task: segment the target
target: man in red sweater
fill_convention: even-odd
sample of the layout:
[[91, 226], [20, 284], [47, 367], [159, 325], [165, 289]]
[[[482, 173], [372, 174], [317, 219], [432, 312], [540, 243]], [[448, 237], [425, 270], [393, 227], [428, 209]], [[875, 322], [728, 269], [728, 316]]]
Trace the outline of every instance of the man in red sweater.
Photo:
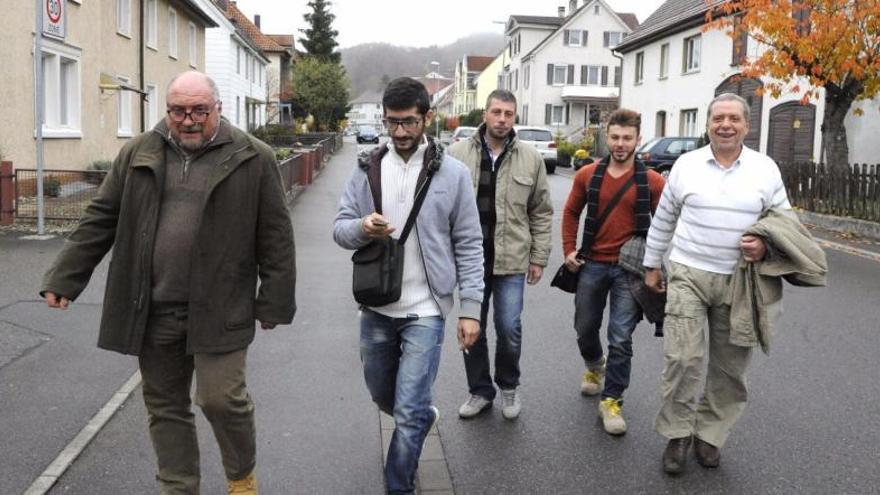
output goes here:
[[[598, 410], [608, 434], [619, 435], [626, 432], [626, 424], [621, 411], [623, 393], [629, 385], [632, 353], [632, 334], [643, 313], [630, 291], [630, 275], [617, 264], [620, 247], [634, 235], [646, 236], [650, 223], [650, 216], [657, 207], [664, 185], [664, 179], [657, 173], [636, 160], [634, 154], [640, 142], [640, 113], [620, 108], [610, 116], [607, 128], [607, 144], [611, 154], [599, 163], [586, 166], [576, 173], [563, 213], [562, 224], [563, 251], [566, 255], [565, 264], [568, 269], [579, 274], [575, 303], [575, 327], [579, 349], [586, 366], [581, 385], [582, 394], [591, 396], [602, 392]], [[599, 333], [606, 301], [610, 298], [610, 313], [607, 328], [608, 354], [604, 355]], [[576, 246], [580, 215], [587, 206], [582, 245], [579, 251]]]

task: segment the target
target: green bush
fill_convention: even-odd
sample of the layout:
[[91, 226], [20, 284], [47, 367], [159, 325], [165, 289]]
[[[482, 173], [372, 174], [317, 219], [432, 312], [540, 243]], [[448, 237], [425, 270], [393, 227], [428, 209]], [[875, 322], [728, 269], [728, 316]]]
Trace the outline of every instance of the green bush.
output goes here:
[[61, 187], [61, 182], [55, 177], [50, 175], [44, 179], [43, 184], [43, 188], [44, 196], [53, 197], [57, 197], [60, 195]]
[[289, 148], [275, 148], [275, 157], [278, 162], [282, 162], [288, 159], [292, 154], [292, 150]]

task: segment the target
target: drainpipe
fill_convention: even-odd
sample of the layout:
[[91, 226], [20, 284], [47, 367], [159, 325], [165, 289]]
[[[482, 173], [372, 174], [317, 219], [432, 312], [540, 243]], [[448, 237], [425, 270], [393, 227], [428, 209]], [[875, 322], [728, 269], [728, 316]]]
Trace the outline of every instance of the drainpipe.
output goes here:
[[140, 7], [138, 52], [139, 74], [139, 89], [144, 92], [139, 94], [140, 98], [140, 133], [145, 132], [146, 128], [145, 114], [146, 108], [145, 77], [144, 73], [145, 67], [145, 17], [146, 13], [145, 8], [145, 0], [139, 0]]

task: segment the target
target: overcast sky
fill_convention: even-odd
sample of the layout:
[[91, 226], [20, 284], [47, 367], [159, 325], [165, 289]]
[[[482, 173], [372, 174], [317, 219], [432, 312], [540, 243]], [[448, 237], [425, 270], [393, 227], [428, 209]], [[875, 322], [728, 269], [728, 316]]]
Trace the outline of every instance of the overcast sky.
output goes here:
[[[558, 6], [569, 6], [567, 0], [333, 0], [331, 10], [336, 16], [333, 26], [339, 33], [337, 40], [342, 48], [369, 42], [387, 42], [395, 45], [420, 47], [447, 44], [467, 35], [480, 32], [503, 32], [503, 25], [492, 22], [505, 22], [511, 15], [556, 15]], [[294, 34], [299, 38], [302, 34], [297, 30], [306, 26], [302, 15], [307, 11], [307, 0], [238, 0], [237, 5], [252, 21], [255, 14], [261, 15], [261, 31], [270, 34]], [[665, 0], [605, 0], [615, 11], [635, 13], [641, 23]]]

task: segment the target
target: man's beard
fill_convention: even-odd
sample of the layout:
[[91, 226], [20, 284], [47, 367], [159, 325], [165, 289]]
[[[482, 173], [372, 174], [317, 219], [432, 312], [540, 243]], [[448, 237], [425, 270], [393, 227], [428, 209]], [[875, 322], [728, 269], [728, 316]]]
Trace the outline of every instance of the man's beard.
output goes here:
[[[204, 147], [206, 141], [202, 133], [204, 127], [200, 124], [196, 124], [191, 126], [183, 127], [178, 128], [177, 136], [174, 136], [176, 142], [179, 147], [187, 151], [193, 152], [198, 151]], [[185, 140], [181, 137], [183, 132], [189, 132], [198, 133], [198, 137]]]
[[487, 125], [486, 131], [489, 135], [492, 138], [498, 140], [505, 140], [510, 134], [511, 129], [509, 128], [506, 130], [504, 134], [500, 135], [498, 135], [494, 129], [495, 128], [489, 127]]
[[416, 150], [423, 140], [424, 133], [420, 133], [416, 136], [408, 136], [404, 138], [405, 142], [410, 144], [398, 145], [398, 140], [392, 137], [392, 141], [394, 145], [395, 149], [398, 153], [403, 152], [412, 152]]
[[622, 160], [618, 160], [615, 156], [615, 153], [612, 151], [610, 154], [611, 160], [617, 163], [624, 163], [628, 161], [634, 154], [635, 153], [635, 149], [633, 149], [628, 152]]

